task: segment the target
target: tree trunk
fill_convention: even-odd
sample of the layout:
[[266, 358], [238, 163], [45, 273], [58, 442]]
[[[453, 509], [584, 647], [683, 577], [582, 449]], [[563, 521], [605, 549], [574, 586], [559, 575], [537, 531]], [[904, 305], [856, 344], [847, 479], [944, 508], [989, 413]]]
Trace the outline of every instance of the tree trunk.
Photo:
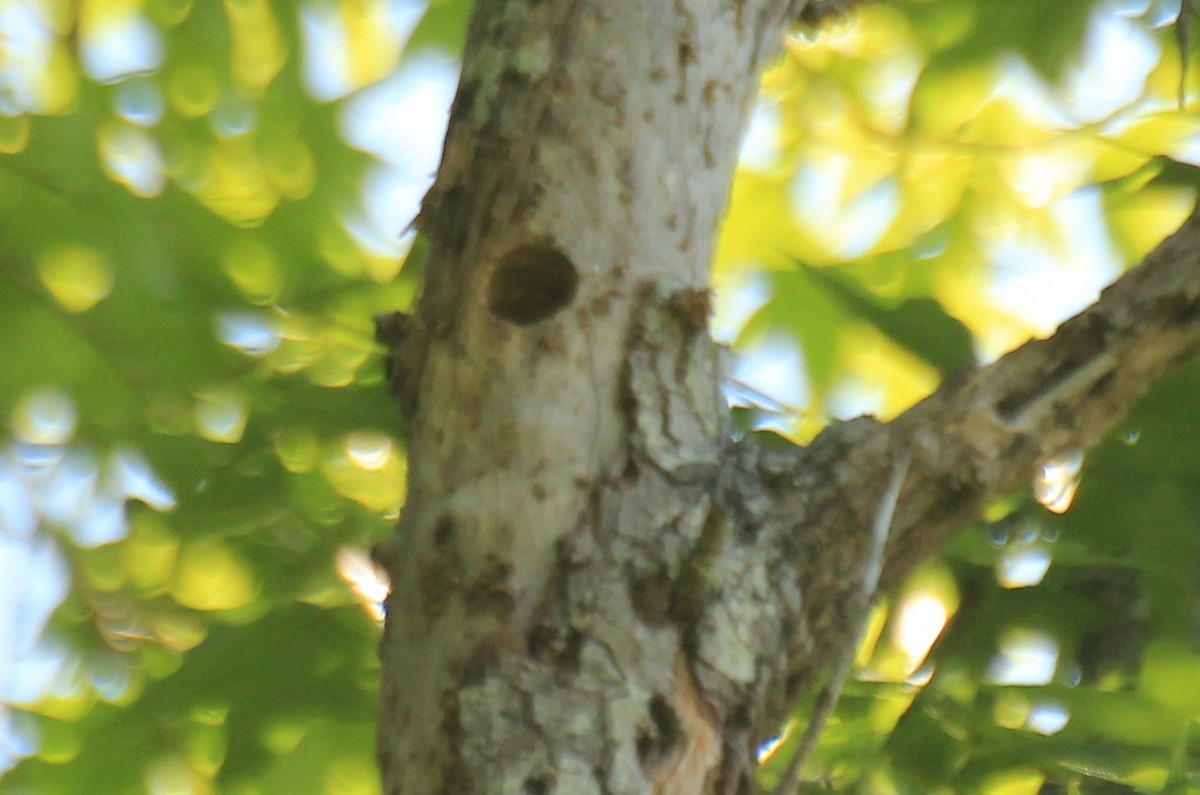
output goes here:
[[[397, 320], [393, 367], [398, 394], [410, 412], [408, 497], [396, 539], [379, 553], [394, 582], [382, 647], [383, 687], [378, 750], [388, 795], [752, 793], [755, 748], [776, 730], [797, 697], [850, 646], [876, 586], [871, 550], [888, 473], [907, 475], [882, 578], [891, 583], [988, 500], [1023, 483], [1046, 456], [1093, 441], [1148, 382], [1196, 347], [1200, 267], [1195, 228], [1185, 228], [1163, 267], [1187, 260], [1180, 275], [1143, 279], [1163, 294], [1152, 307], [1141, 291], [1106, 296], [1086, 328], [964, 377], [889, 426], [865, 420], [838, 426], [806, 449], [764, 450], [755, 439], [730, 440], [707, 320], [710, 259], [748, 109], [787, 20], [813, 20], [835, 4], [754, 0], [487, 0], [474, 9], [441, 170], [420, 222], [431, 244], [427, 281], [416, 317]], [[1064, 418], [1083, 399], [1096, 410]]]

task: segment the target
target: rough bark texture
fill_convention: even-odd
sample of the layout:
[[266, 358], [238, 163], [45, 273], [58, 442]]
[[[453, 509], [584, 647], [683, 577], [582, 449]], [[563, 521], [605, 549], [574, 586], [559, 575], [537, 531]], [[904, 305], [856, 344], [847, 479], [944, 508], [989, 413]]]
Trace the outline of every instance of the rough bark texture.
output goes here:
[[789, 707], [854, 638], [863, 609], [862, 574], [873, 514], [898, 449], [911, 450], [911, 463], [888, 553], [884, 581], [894, 581], [990, 499], [1025, 485], [1046, 456], [1094, 442], [1151, 380], [1192, 352], [1200, 335], [1200, 268], [1195, 221], [1052, 340], [1031, 344], [989, 368], [965, 375], [888, 426], [864, 419], [832, 428], [806, 449], [764, 447], [756, 438], [730, 441], [707, 321], [710, 258], [746, 114], [786, 18], [810, 21], [843, 4], [740, 0], [490, 0], [475, 9], [441, 171], [421, 219], [432, 252], [419, 313], [398, 323], [394, 362], [398, 393], [411, 412], [409, 496], [395, 541], [380, 552], [394, 582], [382, 650], [384, 684], [378, 749], [388, 795], [500, 793], [525, 794], [750, 793], [755, 746], [775, 731]]

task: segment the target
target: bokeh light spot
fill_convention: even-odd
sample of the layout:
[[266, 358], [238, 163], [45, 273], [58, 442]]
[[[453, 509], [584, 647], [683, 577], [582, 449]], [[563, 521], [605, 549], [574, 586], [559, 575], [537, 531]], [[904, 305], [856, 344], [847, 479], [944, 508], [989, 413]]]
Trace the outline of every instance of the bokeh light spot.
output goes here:
[[139, 127], [152, 127], [161, 120], [164, 110], [164, 99], [156, 83], [149, 78], [136, 78], [124, 82], [116, 90], [114, 97], [114, 107], [120, 117]]
[[148, 72], [160, 67], [163, 57], [163, 48], [159, 30], [137, 10], [140, 3], [121, 2], [107, 1], [82, 4], [79, 21], [81, 58], [86, 71], [96, 82], [109, 83], [128, 75]]
[[124, 538], [127, 533], [125, 502], [107, 495], [97, 495], [92, 499], [80, 521], [69, 528], [70, 536], [80, 548], [89, 549], [116, 542]]
[[133, 194], [142, 198], [151, 198], [161, 193], [166, 183], [165, 164], [157, 143], [143, 130], [123, 123], [111, 122], [101, 127], [98, 133], [98, 144], [105, 171], [111, 179], [129, 189]]
[[212, 777], [218, 772], [226, 757], [227, 749], [227, 734], [223, 727], [216, 727], [201, 724], [192, 726], [187, 738], [187, 758], [192, 767], [205, 777]]
[[1057, 667], [1059, 649], [1057, 641], [1047, 633], [1031, 629], [1018, 627], [1007, 630], [1000, 637], [998, 653], [989, 667], [988, 676], [993, 683], [999, 685], [1037, 686], [1046, 685], [1052, 681]]
[[173, 756], [161, 758], [148, 766], [145, 778], [146, 790], [149, 795], [209, 795], [211, 789], [197, 771], [193, 770], [184, 759]]
[[151, 18], [164, 27], [173, 27], [185, 21], [191, 13], [194, 0], [147, 0], [147, 12]]
[[123, 499], [131, 498], [140, 501], [158, 511], [168, 511], [175, 507], [176, 501], [172, 491], [158, 479], [148, 461], [137, 451], [127, 448], [115, 451], [110, 459], [109, 474], [110, 489]]
[[930, 594], [918, 593], [907, 598], [899, 605], [894, 638], [896, 644], [909, 661], [910, 670], [914, 670], [922, 663], [946, 624], [949, 614], [942, 600]]
[[205, 540], [183, 547], [179, 559], [178, 570], [170, 591], [173, 598], [181, 605], [197, 610], [212, 611], [237, 609], [246, 605], [256, 596], [257, 588], [249, 567], [224, 545], [214, 540]]
[[368, 551], [360, 547], [352, 546], [344, 546], [338, 550], [335, 562], [338, 575], [351, 590], [355, 597], [372, 618], [378, 623], [384, 620], [384, 605], [390, 590], [390, 579], [386, 571], [373, 561]]
[[[152, 675], [167, 675], [175, 670], [182, 661], [175, 653], [183, 653], [200, 644], [207, 634], [203, 624], [189, 616], [164, 614], [156, 618], [152, 626], [154, 634], [163, 647], [173, 653], [160, 655], [158, 658], [143, 656], [143, 663]], [[146, 652], [152, 656], [154, 647], [149, 647]], [[150, 666], [156, 663], [156, 670]]]
[[215, 442], [231, 444], [241, 440], [248, 416], [248, 408], [244, 398], [229, 389], [216, 389], [198, 396], [195, 411], [196, 430], [204, 438]]
[[284, 196], [292, 200], [297, 200], [307, 197], [314, 189], [316, 177], [316, 168], [311, 152], [303, 141], [297, 138], [282, 138], [274, 143], [264, 154], [264, 167], [269, 178]]
[[56, 44], [56, 35], [46, 9], [39, 4], [11, 2], [0, 5], [0, 38], [4, 43], [2, 64], [3, 72], [0, 78], [0, 113], [14, 117], [20, 113], [45, 111], [47, 102], [47, 70], [54, 56]]
[[335, 759], [327, 766], [324, 778], [325, 787], [323, 791], [329, 795], [373, 795], [378, 792], [378, 773], [367, 756], [354, 756]]
[[192, 188], [194, 195], [209, 209], [233, 225], [248, 228], [259, 226], [280, 202], [280, 194], [269, 180], [257, 151], [244, 138], [226, 142], [223, 146], [211, 148]]
[[1080, 451], [1074, 450], [1055, 457], [1045, 462], [1034, 482], [1035, 498], [1048, 510], [1057, 514], [1063, 514], [1071, 507], [1080, 482], [1080, 473], [1084, 457]]
[[128, 541], [121, 547], [125, 572], [131, 583], [143, 594], [154, 594], [164, 590], [174, 570], [180, 542], [170, 530], [151, 514], [142, 512], [135, 520]]
[[1001, 586], [1008, 589], [1025, 588], [1038, 585], [1043, 579], [1051, 564], [1052, 558], [1048, 550], [1038, 544], [1037, 546], [1021, 546], [1004, 550], [996, 563], [996, 579]]
[[225, 92], [214, 108], [210, 116], [210, 125], [215, 133], [221, 138], [230, 139], [245, 135], [254, 129], [257, 122], [257, 110], [246, 98], [235, 92]]
[[167, 87], [170, 104], [184, 118], [197, 118], [210, 112], [217, 102], [219, 95], [219, 88], [217, 80], [211, 69], [205, 65], [197, 63], [182, 64], [169, 73]]
[[1043, 736], [1049, 736], [1057, 733], [1067, 726], [1070, 718], [1070, 714], [1066, 707], [1055, 702], [1039, 703], [1030, 713], [1025, 724], [1025, 728]]
[[37, 755], [41, 760], [54, 764], [63, 764], [72, 760], [77, 756], [82, 748], [82, 740], [79, 729], [70, 722], [63, 720], [46, 720], [41, 723], [41, 732], [40, 745]]
[[229, 277], [248, 299], [257, 304], [264, 304], [274, 301], [282, 290], [284, 282], [284, 275], [271, 249], [253, 237], [238, 237], [226, 248], [223, 264], [224, 270]]
[[127, 696], [133, 685], [133, 676], [127, 657], [113, 652], [104, 652], [93, 655], [87, 662], [86, 671], [90, 687], [103, 701], [114, 704], [122, 702]]
[[392, 439], [384, 433], [365, 431], [357, 431], [346, 437], [345, 446], [347, 455], [354, 464], [365, 471], [374, 472], [379, 471], [384, 468], [394, 453], [394, 445]]
[[47, 386], [29, 393], [18, 403], [13, 419], [13, 429], [19, 439], [32, 445], [65, 445], [75, 433], [77, 418], [75, 405], [66, 392], [57, 387]]
[[302, 473], [311, 471], [318, 462], [320, 451], [317, 437], [309, 427], [294, 426], [279, 431], [273, 435], [272, 440], [277, 456], [284, 468], [293, 473]]
[[371, 510], [386, 513], [396, 512], [403, 499], [405, 467], [401, 456], [388, 455], [377, 469], [369, 470], [362, 467], [343, 448], [339, 453], [331, 456], [326, 460], [323, 472], [329, 481], [340, 494], [361, 504]]
[[79, 313], [89, 310], [106, 297], [113, 287], [114, 275], [106, 258], [97, 250], [81, 245], [68, 245], [53, 249], [44, 255], [37, 264], [38, 274], [43, 284], [57, 302], [68, 311]]
[[264, 356], [276, 350], [280, 346], [281, 336], [269, 318], [257, 314], [243, 313], [222, 313], [216, 318], [217, 336], [221, 342], [242, 352], [249, 356]]
[[283, 67], [287, 59], [287, 52], [269, 2], [265, 0], [225, 0], [224, 5], [229, 21], [229, 27], [232, 40], [231, 69], [234, 79], [243, 86], [256, 92], [262, 91], [273, 81]]

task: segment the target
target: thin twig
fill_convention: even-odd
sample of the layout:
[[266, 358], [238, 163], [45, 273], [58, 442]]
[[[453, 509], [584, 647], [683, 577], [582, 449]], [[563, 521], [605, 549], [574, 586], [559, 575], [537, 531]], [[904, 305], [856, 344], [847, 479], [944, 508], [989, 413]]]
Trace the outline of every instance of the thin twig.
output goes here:
[[811, 754], [826, 723], [837, 705], [844, 682], [849, 674], [857, 644], [867, 617], [868, 610], [877, 590], [884, 562], [884, 551], [901, 491], [911, 458], [910, 451], [906, 445], [895, 457], [887, 486], [877, 506], [872, 522], [870, 543], [861, 573], [859, 598], [860, 618], [852, 639], [848, 640], [816, 702], [810, 721], [773, 795], [796, 795], [802, 785], [801, 776], [803, 764]]
[[1190, 62], [1190, 27], [1193, 16], [1197, 14], [1197, 0], [1181, 0], [1179, 13], [1175, 25], [1175, 32], [1179, 52], [1181, 72], [1180, 77], [1178, 103], [1180, 111], [1184, 109], [1186, 97], [1188, 73]]

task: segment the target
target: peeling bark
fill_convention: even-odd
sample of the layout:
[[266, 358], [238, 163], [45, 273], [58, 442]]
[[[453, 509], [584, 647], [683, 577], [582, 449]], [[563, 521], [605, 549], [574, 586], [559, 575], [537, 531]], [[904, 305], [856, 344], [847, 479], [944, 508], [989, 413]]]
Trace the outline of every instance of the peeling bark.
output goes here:
[[416, 316], [394, 322], [394, 374], [410, 416], [408, 497], [395, 540], [379, 553], [394, 582], [384, 639], [379, 754], [388, 795], [752, 793], [755, 752], [799, 697], [857, 637], [874, 514], [898, 448], [911, 458], [883, 570], [883, 584], [893, 583], [989, 501], [1025, 485], [1042, 459], [1095, 442], [1150, 382], [1193, 354], [1200, 334], [1200, 247], [1195, 219], [1051, 340], [1029, 344], [994, 365], [962, 376], [889, 425], [863, 419], [831, 428], [805, 449], [730, 439], [707, 322], [709, 264], [746, 115], [786, 19], [810, 21], [846, 3], [751, 0], [496, 0], [476, 5], [439, 179], [426, 201], [420, 224], [431, 245], [427, 283]]

